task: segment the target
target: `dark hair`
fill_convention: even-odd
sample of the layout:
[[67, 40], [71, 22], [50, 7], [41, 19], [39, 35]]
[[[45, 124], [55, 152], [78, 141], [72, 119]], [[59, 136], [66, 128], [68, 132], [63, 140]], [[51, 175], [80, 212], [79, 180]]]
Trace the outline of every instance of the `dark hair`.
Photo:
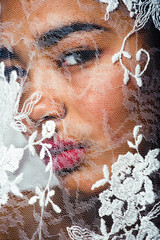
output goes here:
[[156, 28], [154, 23], [153, 22], [151, 18], [150, 18], [148, 22], [146, 24], [144, 28], [147, 32], [148, 34], [148, 39], [150, 47], [155, 47], [160, 49], [160, 31]]

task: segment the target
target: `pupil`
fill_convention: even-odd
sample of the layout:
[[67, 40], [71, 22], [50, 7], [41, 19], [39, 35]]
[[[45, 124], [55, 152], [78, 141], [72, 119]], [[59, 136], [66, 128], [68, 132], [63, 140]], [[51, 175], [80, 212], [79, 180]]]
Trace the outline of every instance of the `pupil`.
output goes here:
[[84, 50], [82, 51], [78, 51], [73, 54], [74, 57], [78, 64], [79, 63], [85, 63], [85, 62], [93, 59], [98, 53], [96, 50]]
[[78, 51], [73, 54], [74, 57], [77, 62], [77, 63], [81, 64], [79, 63], [84, 63], [93, 59], [97, 56], [98, 56], [99, 52], [98, 50], [85, 50], [81, 51]]
[[[72, 52], [64, 54], [62, 58], [61, 59], [57, 61], [58, 65], [58, 67], [62, 67], [64, 65], [62, 64], [68, 63], [68, 65], [74, 65], [78, 64], [76, 65], [82, 64], [93, 59], [98, 56], [101, 52], [101, 50], [80, 50], [78, 51]], [[72, 64], [73, 58], [75, 62], [75, 64]]]

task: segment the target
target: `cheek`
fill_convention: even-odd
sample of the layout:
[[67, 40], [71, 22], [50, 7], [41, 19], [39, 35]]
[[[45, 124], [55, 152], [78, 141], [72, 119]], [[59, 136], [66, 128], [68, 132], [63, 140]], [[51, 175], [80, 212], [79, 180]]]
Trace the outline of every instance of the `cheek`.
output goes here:
[[[93, 139], [102, 140], [103, 144], [106, 144], [106, 141], [111, 144], [116, 143], [118, 144], [122, 139], [125, 141], [130, 131], [134, 127], [134, 122], [130, 120], [130, 114], [125, 106], [126, 105], [125, 100], [126, 100], [124, 92], [129, 90], [133, 88], [133, 82], [131, 79], [126, 86], [123, 81], [124, 76], [124, 72], [122, 68], [117, 64], [113, 64], [108, 61], [106, 64], [105, 60], [105, 56], [96, 66], [91, 68], [91, 70], [87, 70], [83, 69], [83, 74], [77, 74], [73, 79], [72, 89], [72, 93], [74, 93], [74, 98], [72, 98], [72, 106], [75, 110], [73, 118], [85, 125], [89, 126], [91, 130], [91, 136]], [[111, 55], [107, 58], [111, 60]]]
[[[115, 70], [115, 68], [113, 72], [113, 66], [109, 66], [108, 68], [104, 69], [104, 67], [97, 72], [96, 71], [96, 76], [89, 76], [88, 74], [88, 85], [84, 86], [83, 93], [80, 98], [77, 98], [74, 103], [77, 108], [77, 110], [82, 118], [83, 115], [83, 119], [88, 120], [91, 122], [99, 125], [103, 120], [105, 113], [107, 114], [110, 119], [110, 121], [112, 124], [117, 121], [116, 120], [116, 116], [123, 115], [125, 111], [124, 110], [123, 101], [124, 103], [123, 86], [123, 72], [118, 69], [118, 71]], [[114, 118], [114, 121], [112, 121], [112, 118]]]

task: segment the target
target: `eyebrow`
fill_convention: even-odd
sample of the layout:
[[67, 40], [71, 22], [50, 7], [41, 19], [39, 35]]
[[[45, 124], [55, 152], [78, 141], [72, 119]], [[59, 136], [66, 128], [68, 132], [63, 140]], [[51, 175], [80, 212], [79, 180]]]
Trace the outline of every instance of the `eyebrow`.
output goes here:
[[110, 31], [110, 29], [103, 27], [102, 26], [90, 23], [85, 23], [78, 22], [74, 23], [70, 24], [72, 25], [67, 25], [57, 29], [53, 29], [47, 32], [42, 34], [38, 39], [38, 44], [39, 46], [44, 48], [49, 47], [56, 45], [60, 41], [69, 35], [76, 32], [89, 32], [95, 30], [106, 30]]

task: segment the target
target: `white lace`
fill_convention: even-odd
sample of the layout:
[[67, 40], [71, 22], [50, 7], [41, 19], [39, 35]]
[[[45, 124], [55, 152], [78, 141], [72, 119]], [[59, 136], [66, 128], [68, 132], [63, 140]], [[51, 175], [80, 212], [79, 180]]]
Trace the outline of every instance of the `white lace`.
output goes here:
[[[152, 17], [154, 23], [156, 28], [159, 30], [160, 30], [160, 20], [159, 22], [160, 11], [159, 13], [160, 4], [159, 0], [122, 0], [122, 1], [126, 6], [128, 10], [130, 13], [130, 17], [136, 16], [135, 25], [137, 28], [141, 28], [146, 24], [150, 17]], [[105, 19], [108, 20], [109, 18], [109, 13], [113, 11], [119, 7], [120, 1], [118, 0], [99, 0], [100, 2], [107, 3]]]
[[[133, 154], [130, 152], [124, 155], [120, 155], [117, 161], [112, 166], [112, 175], [109, 181], [109, 173], [107, 165], [104, 165], [103, 171], [104, 179], [98, 181], [92, 186], [92, 190], [101, 186], [108, 182], [111, 186], [98, 195], [102, 205], [99, 210], [99, 215], [101, 219], [101, 230], [102, 236], [94, 234], [94, 233], [86, 229], [82, 229], [78, 226], [72, 226], [71, 228], [67, 228], [70, 238], [74, 240], [104, 239], [102, 240], [114, 239], [116, 240], [123, 239], [124, 235], [126, 240], [142, 240], [146, 237], [145, 239], [150, 240], [160, 237], [158, 229], [150, 220], [160, 214], [160, 203], [155, 205], [153, 209], [145, 216], [143, 216], [143, 212], [146, 208], [147, 204], [153, 204], [155, 200], [155, 196], [152, 183], [149, 177], [152, 173], [160, 168], [160, 164], [157, 159], [160, 149], [150, 150], [144, 159], [138, 151], [138, 146], [142, 140], [142, 134], [138, 135], [138, 133], [140, 126], [136, 126], [134, 129], [133, 134], [135, 140], [134, 144], [128, 141], [129, 146], [136, 149], [137, 153]], [[110, 231], [108, 232], [103, 218], [107, 216], [112, 216], [113, 223]]]
[[[133, 240], [147, 240], [160, 239], [160, 234], [158, 228], [150, 221], [160, 214], [160, 204], [156, 204], [146, 215], [144, 213], [148, 204], [153, 204], [155, 201], [155, 195], [152, 183], [150, 179], [151, 174], [159, 170], [160, 166], [157, 157], [159, 153], [159, 149], [150, 150], [145, 157], [141, 156], [138, 150], [138, 147], [142, 140], [142, 136], [139, 132], [140, 126], [135, 126], [133, 133], [135, 143], [128, 141], [128, 145], [136, 150], [135, 154], [129, 152], [124, 155], [120, 155], [117, 161], [112, 166], [112, 175], [109, 179], [109, 173], [107, 165], [104, 165], [103, 172], [104, 178], [98, 181], [92, 186], [92, 190], [109, 183], [110, 187], [99, 194], [99, 199], [102, 205], [99, 210], [99, 216], [101, 220], [101, 236], [85, 228], [78, 226], [67, 227], [68, 236], [73, 240], [116, 240], [120, 239]], [[0, 167], [1, 171], [0, 178], [0, 207], [7, 203], [9, 191], [23, 199], [23, 195], [18, 187], [23, 178], [23, 173], [20, 173], [14, 180], [10, 180], [9, 173], [15, 173], [27, 148], [34, 157], [35, 153], [35, 145], [41, 145], [40, 157], [42, 160], [47, 152], [50, 160], [45, 170], [49, 173], [49, 178], [46, 186], [43, 190], [36, 186], [35, 191], [35, 195], [30, 198], [28, 203], [32, 205], [38, 201], [41, 208], [41, 213], [38, 230], [39, 238], [41, 240], [41, 233], [43, 214], [45, 208], [50, 202], [55, 212], [60, 213], [61, 209], [54, 203], [51, 198], [56, 192], [50, 189], [51, 178], [53, 174], [52, 169], [52, 158], [49, 150], [52, 145], [43, 143], [43, 139], [52, 137], [56, 129], [54, 121], [49, 121], [43, 126], [41, 139], [36, 142], [37, 131], [33, 132], [29, 139], [28, 144], [23, 148], [17, 148], [13, 145], [6, 147], [3, 142], [3, 137], [10, 126], [19, 131], [26, 132], [26, 127], [22, 121], [29, 116], [32, 111], [35, 104], [40, 100], [42, 93], [38, 92], [34, 93], [24, 104], [20, 112], [18, 112], [18, 108], [21, 95], [21, 90], [22, 86], [16, 82], [17, 78], [16, 73], [12, 71], [10, 83], [7, 82], [4, 73], [4, 63], [0, 64], [0, 149], [1, 154], [0, 161]], [[129, 59], [132, 58], [131, 54], [125, 50], [125, 44], [130, 35], [144, 27], [151, 16], [156, 28], [160, 30], [160, 0], [122, 0], [129, 12], [131, 17], [135, 16], [135, 23], [133, 29], [125, 38], [122, 46], [119, 52], [114, 55], [112, 59], [113, 63], [119, 61], [124, 70], [124, 83], [127, 84], [130, 76], [135, 78], [138, 86], [142, 87], [142, 81], [141, 77], [147, 68], [150, 60], [149, 53], [144, 49], [139, 49], [136, 55], [137, 65], [134, 73], [130, 72], [123, 62], [122, 57]], [[107, 4], [105, 19], [108, 21], [110, 13], [118, 8], [119, 0], [98, 0]], [[147, 61], [142, 71], [139, 63], [142, 53], [146, 53]], [[112, 217], [113, 223], [110, 230], [107, 228], [104, 217]]]
[[[123, 2], [126, 6], [130, 13], [131, 17], [135, 16], [135, 21], [133, 29], [127, 35], [124, 39], [123, 42], [122, 46], [119, 52], [115, 54], [112, 58], [112, 63], [119, 61], [121, 65], [124, 70], [124, 83], [127, 84], [131, 76], [135, 78], [138, 86], [141, 87], [143, 83], [142, 84], [142, 79], [141, 77], [146, 70], [148, 66], [150, 59], [149, 53], [144, 49], [139, 49], [136, 56], [137, 64], [134, 73], [129, 70], [125, 65], [122, 60], [122, 57], [129, 59], [133, 56], [129, 53], [125, 51], [125, 45], [128, 38], [134, 33], [139, 30], [143, 28], [148, 21], [151, 16], [156, 28], [160, 31], [160, 1], [158, 0], [144, 0], [146, 1], [140, 0], [123, 0]], [[119, 0], [99, 0], [100, 2], [107, 3], [106, 11], [105, 20], [109, 20], [109, 13], [115, 10], [120, 5]], [[142, 52], [143, 53], [145, 53], [147, 57], [147, 61], [142, 71], [140, 64], [138, 63], [141, 59]]]
[[55, 129], [55, 121], [47, 121], [45, 125], [43, 125], [42, 130], [42, 137], [39, 141], [35, 141], [37, 135], [37, 131], [33, 132], [33, 134], [29, 137], [28, 144], [23, 148], [17, 148], [12, 145], [10, 147], [6, 147], [3, 143], [3, 138], [5, 134], [9, 127], [13, 127], [15, 129], [19, 131], [26, 131], [26, 126], [22, 122], [23, 119], [27, 118], [32, 111], [34, 105], [38, 102], [41, 97], [41, 93], [37, 92], [33, 94], [29, 99], [27, 99], [22, 108], [20, 113], [18, 112], [18, 108], [21, 91], [19, 90], [21, 89], [20, 84], [16, 82], [17, 78], [17, 74], [14, 70], [11, 74], [10, 81], [8, 84], [4, 73], [5, 67], [3, 61], [0, 65], [0, 85], [1, 89], [0, 94], [0, 117], [1, 115], [0, 124], [1, 129], [0, 134], [0, 150], [1, 154], [0, 161], [0, 167], [1, 171], [0, 178], [0, 206], [6, 204], [8, 200], [8, 193], [11, 192], [17, 196], [22, 198], [23, 196], [18, 186], [23, 178], [23, 173], [20, 173], [15, 179], [11, 181], [9, 175], [11, 173], [13, 173], [19, 168], [20, 162], [26, 149], [30, 149], [29, 150], [34, 157], [35, 151], [34, 145], [41, 145], [40, 158], [43, 159], [47, 151], [49, 158], [50, 156], [50, 161], [46, 167], [45, 171], [49, 173], [49, 178], [46, 187], [42, 190], [36, 185], [35, 191], [36, 195], [30, 198], [28, 202], [30, 204], [34, 204], [38, 200], [41, 207], [41, 217], [38, 229], [39, 239], [41, 239], [41, 230], [43, 214], [44, 208], [50, 203], [55, 211], [60, 214], [61, 210], [50, 198], [55, 194], [55, 190], [50, 190], [50, 184], [53, 173], [52, 168], [52, 158], [49, 150], [52, 146], [49, 144], [43, 143], [43, 139], [49, 138], [54, 135]]

